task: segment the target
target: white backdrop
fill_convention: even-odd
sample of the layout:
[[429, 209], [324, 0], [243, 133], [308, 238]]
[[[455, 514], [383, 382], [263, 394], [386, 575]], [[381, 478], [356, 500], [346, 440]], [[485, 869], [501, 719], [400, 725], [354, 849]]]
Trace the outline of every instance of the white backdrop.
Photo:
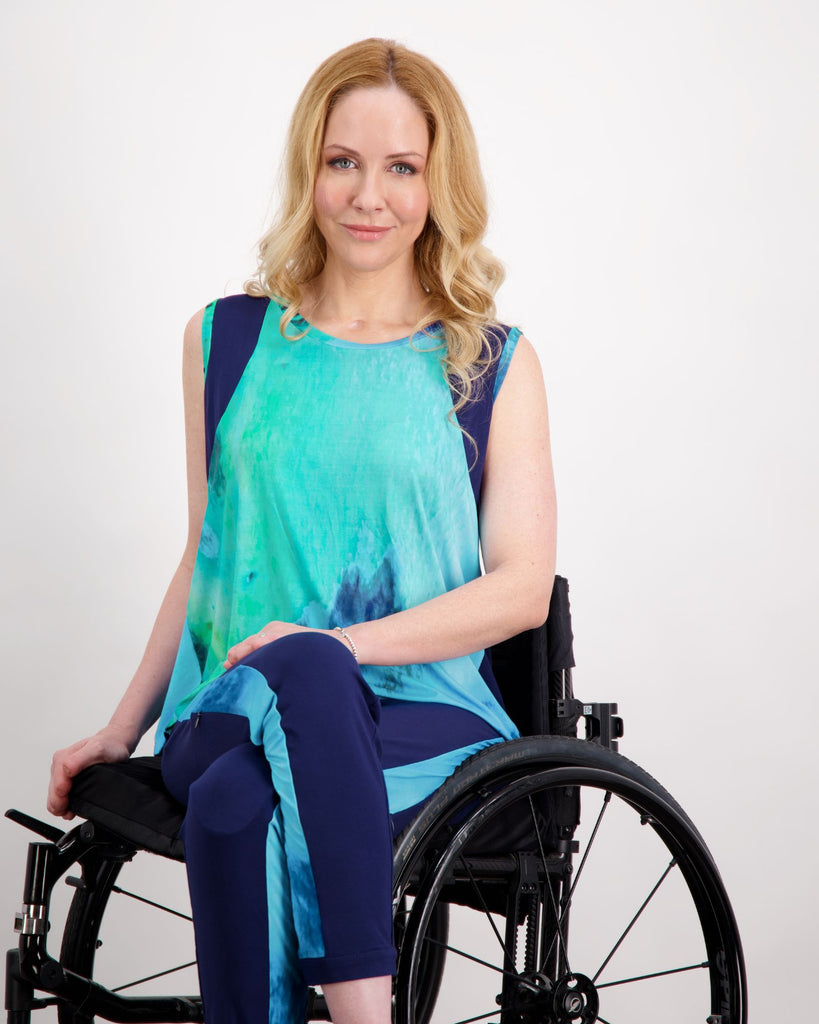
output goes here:
[[[779, 1019], [781, 986], [810, 976], [815, 958], [816, 767], [812, 754], [817, 666], [817, 360], [819, 7], [799, 0], [561, 0], [392, 5], [362, 0], [345, 5], [145, 0], [140, 4], [44, 1], [4, 5], [0, 30], [2, 91], [3, 601], [2, 803], [42, 814], [50, 752], [103, 723], [137, 660], [185, 535], [185, 504], [179, 368], [182, 329], [190, 314], [216, 296], [240, 290], [266, 217], [286, 121], [305, 78], [326, 54], [360, 37], [387, 34], [425, 52], [450, 71], [473, 116], [492, 197], [491, 245], [509, 268], [500, 313], [523, 327], [540, 352], [550, 394], [560, 506], [559, 570], [571, 578], [580, 696], [619, 702], [627, 730], [621, 749], [664, 782], [702, 829], [726, 879], [746, 944], [755, 1021]], [[0, 824], [1, 905], [9, 923], [19, 900], [25, 839], [20, 829]]]

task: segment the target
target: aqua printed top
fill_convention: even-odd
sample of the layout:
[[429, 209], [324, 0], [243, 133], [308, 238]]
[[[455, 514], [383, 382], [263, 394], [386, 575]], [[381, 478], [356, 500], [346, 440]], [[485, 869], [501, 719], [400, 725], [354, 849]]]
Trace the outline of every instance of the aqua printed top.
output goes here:
[[[185, 625], [157, 732], [156, 750], [205, 687], [218, 686], [227, 650], [274, 619], [325, 629], [376, 619], [419, 604], [480, 576], [478, 507], [482, 466], [491, 411], [520, 332], [513, 328], [494, 332], [496, 357], [469, 409], [452, 416], [453, 398], [441, 364], [443, 338], [440, 330], [380, 344], [360, 344], [333, 338], [296, 317], [286, 338], [278, 327], [283, 308], [273, 301], [240, 295], [210, 303], [203, 321], [208, 461], [208, 500], [192, 580]], [[498, 700], [483, 650], [468, 656], [427, 664], [361, 667], [366, 681], [381, 698], [448, 703], [474, 712], [509, 739], [518, 734]], [[459, 421], [476, 443], [466, 438]]]

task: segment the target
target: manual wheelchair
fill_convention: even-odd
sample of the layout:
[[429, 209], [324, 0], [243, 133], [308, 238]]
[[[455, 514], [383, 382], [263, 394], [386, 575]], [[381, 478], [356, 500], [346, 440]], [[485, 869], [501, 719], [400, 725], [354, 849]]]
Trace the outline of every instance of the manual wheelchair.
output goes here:
[[[623, 725], [614, 704], [583, 704], [572, 695], [573, 653], [567, 582], [556, 578], [547, 624], [494, 647], [493, 666], [508, 709], [523, 738], [493, 745], [471, 758], [436, 792], [394, 844], [394, 926], [399, 960], [393, 993], [395, 1024], [537, 1024], [746, 1023], [747, 985], [737, 925], [719, 873], [700, 834], [680, 806], [649, 774], [616, 752]], [[112, 895], [136, 896], [119, 885], [120, 872], [143, 850], [181, 861], [184, 853], [177, 835], [183, 812], [163, 789], [156, 758], [135, 758], [121, 764], [93, 766], [75, 779], [71, 807], [87, 821], [66, 832], [14, 810], [6, 815], [47, 840], [30, 844], [21, 912], [16, 917], [19, 946], [8, 951], [6, 973], [7, 1024], [29, 1024], [33, 1010], [56, 1005], [59, 1024], [90, 1024], [95, 1017], [124, 1022], [203, 1021], [199, 996], [120, 994], [173, 971], [160, 969], [149, 978], [108, 988], [95, 978], [95, 956], [105, 929], [104, 915]], [[51, 895], [57, 881], [78, 866], [81, 875], [65, 877], [74, 890], [57, 958], [47, 952]], [[330, 1019], [321, 992], [310, 990], [306, 1020]], [[576, 738], [579, 719], [585, 719], [586, 739]]]

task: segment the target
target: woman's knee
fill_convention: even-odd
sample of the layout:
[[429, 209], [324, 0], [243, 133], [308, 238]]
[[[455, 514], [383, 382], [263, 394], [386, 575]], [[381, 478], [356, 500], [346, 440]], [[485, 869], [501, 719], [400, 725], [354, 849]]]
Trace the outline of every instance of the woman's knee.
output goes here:
[[325, 633], [311, 631], [295, 633], [279, 639], [256, 650], [243, 663], [255, 668], [262, 673], [277, 696], [279, 705], [300, 706], [314, 715], [334, 714], [337, 707], [347, 707], [361, 700], [371, 716], [377, 720], [380, 709], [378, 700], [362, 677], [359, 667], [346, 644]]

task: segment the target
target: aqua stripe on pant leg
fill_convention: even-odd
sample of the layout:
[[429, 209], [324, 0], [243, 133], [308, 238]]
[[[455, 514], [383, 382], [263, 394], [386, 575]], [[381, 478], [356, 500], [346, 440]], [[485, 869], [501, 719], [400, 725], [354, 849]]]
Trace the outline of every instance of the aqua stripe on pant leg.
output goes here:
[[269, 826], [266, 849], [266, 860], [269, 960], [269, 1024], [297, 1024], [305, 1019], [307, 987], [298, 963], [298, 938], [294, 929], [291, 898], [291, 885], [284, 848], [284, 831], [281, 810], [277, 807]]

